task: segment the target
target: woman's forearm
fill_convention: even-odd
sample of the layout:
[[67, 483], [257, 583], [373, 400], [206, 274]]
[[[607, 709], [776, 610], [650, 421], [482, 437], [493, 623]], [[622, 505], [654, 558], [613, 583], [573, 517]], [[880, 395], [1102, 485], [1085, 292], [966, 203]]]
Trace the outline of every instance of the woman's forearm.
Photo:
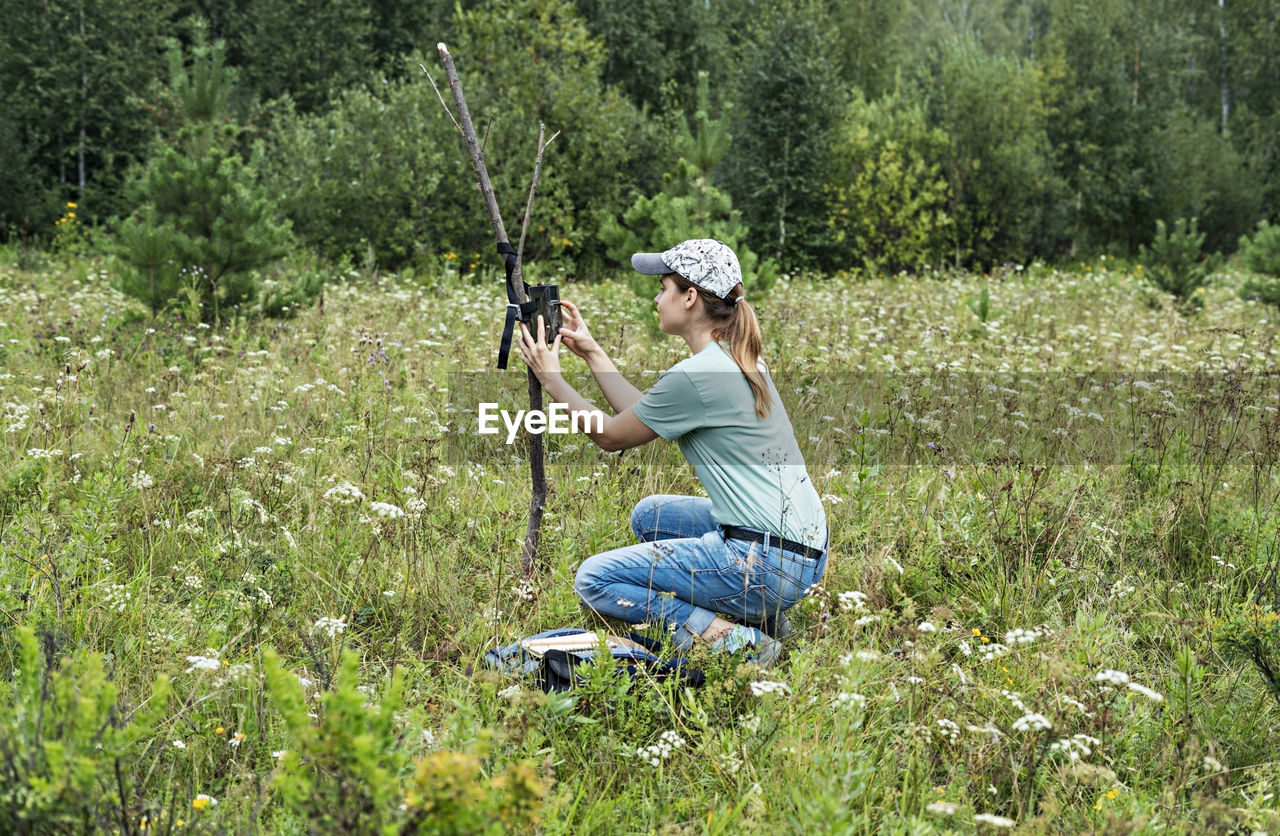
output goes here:
[[587, 359], [587, 364], [606, 400], [616, 413], [621, 413], [633, 405], [643, 397], [643, 393], [628, 381], [621, 373], [603, 350], [599, 350]]

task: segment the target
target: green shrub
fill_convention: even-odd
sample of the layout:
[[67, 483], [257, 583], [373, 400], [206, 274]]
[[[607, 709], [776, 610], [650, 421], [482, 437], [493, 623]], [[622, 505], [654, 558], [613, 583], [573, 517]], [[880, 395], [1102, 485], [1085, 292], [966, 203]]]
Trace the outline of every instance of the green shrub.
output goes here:
[[1220, 624], [1215, 639], [1226, 656], [1247, 662], [1257, 670], [1268, 693], [1280, 704], [1280, 616], [1271, 605], [1263, 606], [1256, 603], [1238, 603]]
[[[944, 44], [929, 64], [931, 74], [920, 81], [926, 88], [928, 123], [943, 133], [949, 145], [940, 161], [949, 192], [948, 213], [953, 225], [948, 234], [953, 243], [953, 257], [958, 264], [989, 266], [1010, 261], [1025, 262], [1055, 237], [1054, 216], [1049, 207], [1052, 197], [1061, 187], [1052, 168], [1053, 151], [1047, 132], [1050, 111], [1044, 79], [1032, 62], [985, 52], [972, 37], [965, 37]], [[934, 178], [922, 168], [920, 190]], [[937, 199], [937, 185], [917, 195]], [[917, 148], [928, 148], [933, 139]]]
[[255, 276], [256, 298], [251, 307], [252, 313], [275, 318], [286, 318], [294, 316], [321, 296], [327, 283], [337, 278], [338, 268], [324, 262], [313, 253], [304, 250], [293, 254], [285, 259], [261, 271]]
[[14, 658], [5, 661], [13, 673], [5, 698], [0, 700], [0, 821], [8, 821], [17, 832], [53, 833], [110, 830], [123, 817], [136, 820], [142, 807], [118, 795], [126, 789], [112, 778], [120, 760], [137, 754], [134, 744], [151, 735], [167, 710], [170, 692], [168, 678], [157, 678], [147, 705], [129, 716], [118, 710], [118, 685], [108, 673], [100, 653], [79, 653], [59, 661], [54, 637], [44, 636], [44, 648], [33, 630], [23, 625], [15, 631]]
[[856, 96], [847, 117], [841, 146], [837, 149], [838, 171], [829, 221], [842, 262], [846, 267], [861, 266], [871, 273], [894, 273], [942, 263], [950, 246], [952, 220], [945, 209], [951, 193], [938, 161], [945, 157], [949, 141], [945, 131], [928, 127], [922, 107], [908, 105], [894, 95], [872, 104]]
[[1273, 277], [1280, 277], [1280, 225], [1272, 226], [1264, 219], [1258, 225], [1256, 232], [1252, 237], [1242, 236], [1239, 241], [1239, 247], [1242, 259], [1246, 268], [1254, 272]]
[[1280, 279], [1266, 278], [1249, 278], [1243, 282], [1239, 291], [1240, 298], [1249, 301], [1256, 301], [1280, 308]]
[[1198, 295], [1221, 260], [1216, 254], [1207, 258], [1202, 258], [1202, 248], [1205, 235], [1197, 230], [1197, 219], [1193, 218], [1189, 221], [1178, 218], [1171, 233], [1162, 219], [1157, 221], [1157, 232], [1149, 248], [1144, 244], [1139, 250], [1147, 278], [1163, 291], [1172, 295], [1183, 307], [1198, 308], [1202, 304]]
[[289, 740], [273, 785], [315, 832], [453, 834], [527, 832], [539, 817], [546, 788], [529, 761], [510, 762], [500, 774], [486, 778], [483, 766], [488, 747], [484, 737], [467, 752], [440, 750], [411, 763], [402, 740], [397, 714], [401, 710], [404, 678], [396, 674], [381, 695], [373, 696], [359, 686], [359, 655], [349, 650], [342, 654], [332, 689], [324, 693], [313, 721], [298, 680], [283, 668], [277, 653], [264, 651], [264, 672], [270, 701], [284, 722]]
[[146, 303], [155, 314], [189, 286], [199, 300], [203, 321], [219, 321], [223, 311], [252, 301], [257, 291], [251, 272], [282, 257], [290, 237], [289, 222], [276, 220], [272, 203], [256, 182], [262, 156], [260, 144], [247, 162], [235, 146], [241, 130], [225, 116], [234, 76], [223, 65], [225, 49], [220, 42], [210, 46], [199, 39], [194, 47], [190, 69], [185, 65], [182, 49], [175, 41], [170, 48], [171, 102], [180, 124], [175, 134], [157, 150], [129, 191], [142, 208], [119, 226], [121, 257], [133, 269], [122, 281], [122, 291]]
[[393, 827], [400, 776], [407, 768], [407, 757], [399, 744], [394, 715], [401, 705], [402, 679], [394, 679], [380, 698], [372, 699], [359, 689], [358, 655], [350, 651], [343, 653], [332, 689], [322, 696], [316, 723], [309, 716], [303, 692], [296, 678], [282, 668], [278, 655], [266, 650], [263, 655], [266, 686], [272, 704], [283, 720], [288, 734], [286, 751], [274, 787], [312, 826], [326, 832], [369, 833], [390, 831]]
[[529, 833], [539, 820], [547, 789], [529, 761], [511, 762], [503, 772], [491, 778], [484, 777], [482, 760], [478, 753], [441, 750], [430, 754], [419, 761], [414, 774], [409, 780], [405, 800], [409, 821], [402, 832], [456, 836], [464, 834]]

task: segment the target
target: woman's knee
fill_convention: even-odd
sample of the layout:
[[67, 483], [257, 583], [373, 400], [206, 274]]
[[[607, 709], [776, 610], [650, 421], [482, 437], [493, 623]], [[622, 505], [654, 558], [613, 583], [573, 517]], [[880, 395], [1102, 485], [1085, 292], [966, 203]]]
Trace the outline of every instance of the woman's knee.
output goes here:
[[596, 555], [586, 559], [579, 567], [576, 573], [573, 586], [576, 594], [584, 601], [590, 601], [592, 596], [597, 593], [605, 583], [601, 574], [605, 568], [605, 562], [601, 559], [603, 555]]
[[635, 537], [643, 543], [655, 539], [655, 524], [657, 516], [657, 510], [661, 502], [661, 497], [657, 495], [651, 495], [640, 500], [633, 508], [630, 518], [630, 524]]

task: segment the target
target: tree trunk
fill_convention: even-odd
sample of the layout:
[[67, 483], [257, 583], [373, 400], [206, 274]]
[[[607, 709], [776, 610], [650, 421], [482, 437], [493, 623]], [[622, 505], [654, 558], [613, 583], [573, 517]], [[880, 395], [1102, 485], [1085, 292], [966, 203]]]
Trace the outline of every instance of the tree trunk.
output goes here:
[[1225, 0], [1218, 0], [1219, 18], [1220, 52], [1221, 61], [1220, 74], [1221, 124], [1221, 135], [1228, 136], [1229, 96], [1228, 60], [1227, 32], [1225, 18]]

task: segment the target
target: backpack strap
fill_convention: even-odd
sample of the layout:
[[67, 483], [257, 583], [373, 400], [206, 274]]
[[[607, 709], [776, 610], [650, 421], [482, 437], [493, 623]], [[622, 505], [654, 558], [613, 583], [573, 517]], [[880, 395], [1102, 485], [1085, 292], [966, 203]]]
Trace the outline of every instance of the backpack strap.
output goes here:
[[515, 293], [513, 278], [517, 257], [516, 251], [508, 241], [497, 242], [497, 251], [505, 257], [506, 289], [508, 302], [497, 364], [498, 369], [503, 370], [507, 368], [509, 355], [516, 321], [528, 323], [530, 314], [537, 310], [537, 303], [529, 299], [530, 289], [529, 285], [523, 282], [526, 301], [521, 304]]

